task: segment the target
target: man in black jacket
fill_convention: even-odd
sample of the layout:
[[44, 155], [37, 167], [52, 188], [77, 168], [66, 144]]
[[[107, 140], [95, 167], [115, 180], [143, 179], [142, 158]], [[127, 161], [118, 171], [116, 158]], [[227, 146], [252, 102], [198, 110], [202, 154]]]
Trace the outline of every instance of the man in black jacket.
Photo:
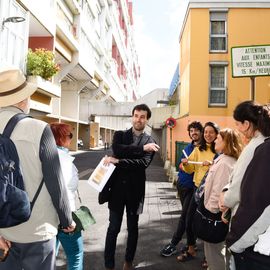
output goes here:
[[126, 131], [116, 131], [113, 138], [112, 148], [113, 150], [113, 157], [105, 157], [105, 164], [113, 163], [117, 166], [111, 179], [111, 193], [108, 205], [110, 212], [109, 221], [110, 221], [107, 233], [105, 247], [105, 266], [107, 270], [113, 270], [115, 266], [115, 253], [117, 237], [121, 227], [124, 209], [126, 207], [128, 233], [127, 245], [123, 270], [129, 270], [133, 269], [132, 263], [135, 255], [138, 237], [138, 226], [139, 214], [143, 212], [143, 207], [145, 191], [145, 181], [146, 179], [145, 170], [150, 164], [156, 151], [160, 148], [154, 141], [151, 136], [147, 135], [144, 131], [146, 124], [151, 116], [151, 112], [147, 105], [141, 104], [135, 106], [132, 111], [132, 123], [133, 127]]

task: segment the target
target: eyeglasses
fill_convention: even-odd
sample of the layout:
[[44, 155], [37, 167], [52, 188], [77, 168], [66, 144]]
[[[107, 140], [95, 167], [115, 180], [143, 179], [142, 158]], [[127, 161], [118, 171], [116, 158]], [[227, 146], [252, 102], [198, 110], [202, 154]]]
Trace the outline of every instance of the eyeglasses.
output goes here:
[[69, 137], [71, 140], [73, 138], [73, 134], [71, 133], [65, 136]]

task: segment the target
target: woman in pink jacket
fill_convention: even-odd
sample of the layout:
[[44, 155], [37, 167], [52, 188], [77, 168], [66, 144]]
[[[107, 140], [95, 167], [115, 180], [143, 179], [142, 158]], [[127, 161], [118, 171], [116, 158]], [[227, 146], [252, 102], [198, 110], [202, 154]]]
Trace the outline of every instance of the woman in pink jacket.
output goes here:
[[[214, 160], [212, 167], [211, 165], [205, 182], [204, 197], [204, 204], [206, 209], [213, 213], [219, 213], [219, 198], [223, 188], [228, 183], [230, 175], [233, 169], [233, 167], [241, 152], [242, 146], [239, 134], [235, 131], [229, 128], [227, 128], [220, 131], [215, 141], [215, 148], [216, 152], [221, 154]], [[208, 263], [209, 270], [216, 270], [225, 269], [225, 262], [224, 257], [221, 252], [224, 246], [224, 242], [219, 243], [215, 244], [207, 242], [204, 242], [204, 248], [206, 259]]]

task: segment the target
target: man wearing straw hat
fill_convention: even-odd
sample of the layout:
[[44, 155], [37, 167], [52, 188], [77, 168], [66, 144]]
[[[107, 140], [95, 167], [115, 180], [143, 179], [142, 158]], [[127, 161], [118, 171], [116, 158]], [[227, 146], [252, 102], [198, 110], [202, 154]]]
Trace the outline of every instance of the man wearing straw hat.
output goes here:
[[[49, 126], [45, 122], [27, 117], [18, 122], [10, 136], [17, 149], [24, 181], [25, 188], [31, 201], [42, 180], [45, 180], [34, 206], [29, 220], [16, 226], [0, 229], [0, 249], [3, 250], [5, 261], [0, 263], [0, 269], [25, 270], [35, 269], [42, 270], [48, 270], [55, 269], [55, 238], [59, 225], [66, 232], [72, 232], [75, 227], [68, 204], [66, 188], [63, 184], [63, 177], [60, 169], [60, 165], [55, 141]], [[15, 67], [0, 69], [0, 133], [2, 133], [7, 123], [11, 117], [18, 113], [29, 113], [30, 97], [37, 89], [37, 85], [27, 82], [22, 72]]]

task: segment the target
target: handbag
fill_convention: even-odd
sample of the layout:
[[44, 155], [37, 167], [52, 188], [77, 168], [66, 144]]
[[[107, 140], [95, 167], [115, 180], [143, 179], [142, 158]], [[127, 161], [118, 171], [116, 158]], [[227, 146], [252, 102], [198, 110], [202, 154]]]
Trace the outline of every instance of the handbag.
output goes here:
[[[90, 225], [94, 224], [96, 223], [95, 219], [92, 214], [89, 208], [86, 206], [81, 205], [78, 210], [72, 212], [72, 217], [74, 221], [76, 224], [75, 232], [77, 232], [88, 229]], [[82, 204], [81, 198], [80, 197], [79, 192], [77, 189], [78, 196], [80, 203], [81, 204]]]
[[101, 192], [99, 192], [98, 197], [98, 202], [100, 205], [103, 204], [107, 202], [111, 199], [112, 193], [112, 188], [116, 173], [116, 170], [114, 170], [114, 171], [107, 182], [103, 188]]
[[193, 224], [193, 226], [194, 232], [196, 236], [204, 241], [211, 243], [219, 243], [225, 240], [229, 228], [229, 224], [225, 224], [222, 220], [221, 218], [222, 212], [214, 213], [211, 212], [206, 209], [204, 205], [204, 194], [203, 194], [199, 202], [199, 204], [194, 215]]

